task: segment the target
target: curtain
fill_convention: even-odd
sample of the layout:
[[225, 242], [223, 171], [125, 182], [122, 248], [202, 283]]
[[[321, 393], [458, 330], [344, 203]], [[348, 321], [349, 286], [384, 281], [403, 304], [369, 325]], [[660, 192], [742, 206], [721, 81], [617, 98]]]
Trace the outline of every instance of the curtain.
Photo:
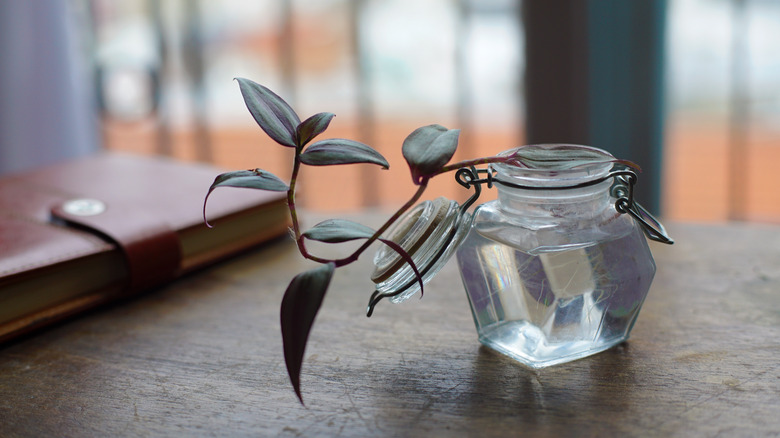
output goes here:
[[37, 0], [33, 1], [0, 1], [0, 174], [18, 171], [92, 153], [98, 149], [99, 137], [97, 117], [94, 104], [94, 90], [90, 81], [90, 64], [83, 49], [85, 41], [80, 40], [72, 2], [65, 0]]

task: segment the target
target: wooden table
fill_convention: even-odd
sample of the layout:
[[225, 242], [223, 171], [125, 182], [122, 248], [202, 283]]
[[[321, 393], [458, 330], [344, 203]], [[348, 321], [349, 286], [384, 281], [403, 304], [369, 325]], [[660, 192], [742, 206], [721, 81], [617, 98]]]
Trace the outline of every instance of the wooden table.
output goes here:
[[89, 315], [0, 349], [0, 436], [637, 436], [780, 436], [780, 228], [760, 225], [678, 225], [668, 227], [678, 243], [671, 247], [652, 243], [659, 271], [629, 342], [592, 357], [536, 372], [478, 345], [466, 298], [453, 262], [431, 283], [424, 298], [398, 305], [382, 302], [371, 319], [363, 316], [372, 287], [368, 277], [370, 253], [357, 263], [337, 272], [311, 336], [302, 375], [305, 407], [300, 405], [289, 385], [282, 357], [278, 315], [280, 299], [291, 276], [310, 265], [299, 257], [290, 241], [279, 242], [182, 280], [152, 294]]

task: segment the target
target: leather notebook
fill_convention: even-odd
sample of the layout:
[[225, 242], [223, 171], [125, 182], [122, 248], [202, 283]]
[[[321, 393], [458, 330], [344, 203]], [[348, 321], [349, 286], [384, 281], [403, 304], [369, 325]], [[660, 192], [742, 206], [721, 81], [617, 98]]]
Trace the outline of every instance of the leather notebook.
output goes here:
[[109, 301], [139, 293], [163, 285], [184, 274], [285, 234], [289, 224], [284, 193], [241, 189], [219, 189], [210, 197], [206, 215], [213, 228], [209, 229], [203, 220], [203, 201], [210, 185], [222, 170], [209, 165], [180, 162], [165, 158], [108, 153], [0, 178], [0, 343]]

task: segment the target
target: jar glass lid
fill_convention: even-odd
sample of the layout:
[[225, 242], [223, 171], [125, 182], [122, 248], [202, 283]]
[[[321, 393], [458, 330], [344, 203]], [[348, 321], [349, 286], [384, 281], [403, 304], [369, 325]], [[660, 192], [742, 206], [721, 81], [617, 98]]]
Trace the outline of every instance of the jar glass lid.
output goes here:
[[[389, 233], [389, 239], [399, 244], [410, 256], [422, 278], [423, 285], [437, 274], [451, 257], [465, 236], [470, 224], [471, 215], [463, 210], [457, 202], [441, 197], [434, 200], [422, 202], [402, 216]], [[402, 302], [421, 290], [421, 286], [414, 271], [404, 258], [388, 246], [383, 246], [376, 253], [374, 259], [375, 269], [370, 278], [376, 283], [376, 290], [369, 306], [369, 313], [377, 301], [387, 297], [394, 303]]]

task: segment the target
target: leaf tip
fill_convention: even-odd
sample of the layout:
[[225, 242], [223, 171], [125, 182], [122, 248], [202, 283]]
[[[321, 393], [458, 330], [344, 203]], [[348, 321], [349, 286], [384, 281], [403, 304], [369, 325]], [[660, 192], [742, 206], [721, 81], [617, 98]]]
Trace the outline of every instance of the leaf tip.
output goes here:
[[214, 189], [213, 185], [209, 190], [204, 200], [202, 212], [203, 218], [203, 220], [207, 228], [211, 229], [213, 227], [209, 222], [207, 218], [206, 212], [207, 202], [209, 198], [210, 195]]

